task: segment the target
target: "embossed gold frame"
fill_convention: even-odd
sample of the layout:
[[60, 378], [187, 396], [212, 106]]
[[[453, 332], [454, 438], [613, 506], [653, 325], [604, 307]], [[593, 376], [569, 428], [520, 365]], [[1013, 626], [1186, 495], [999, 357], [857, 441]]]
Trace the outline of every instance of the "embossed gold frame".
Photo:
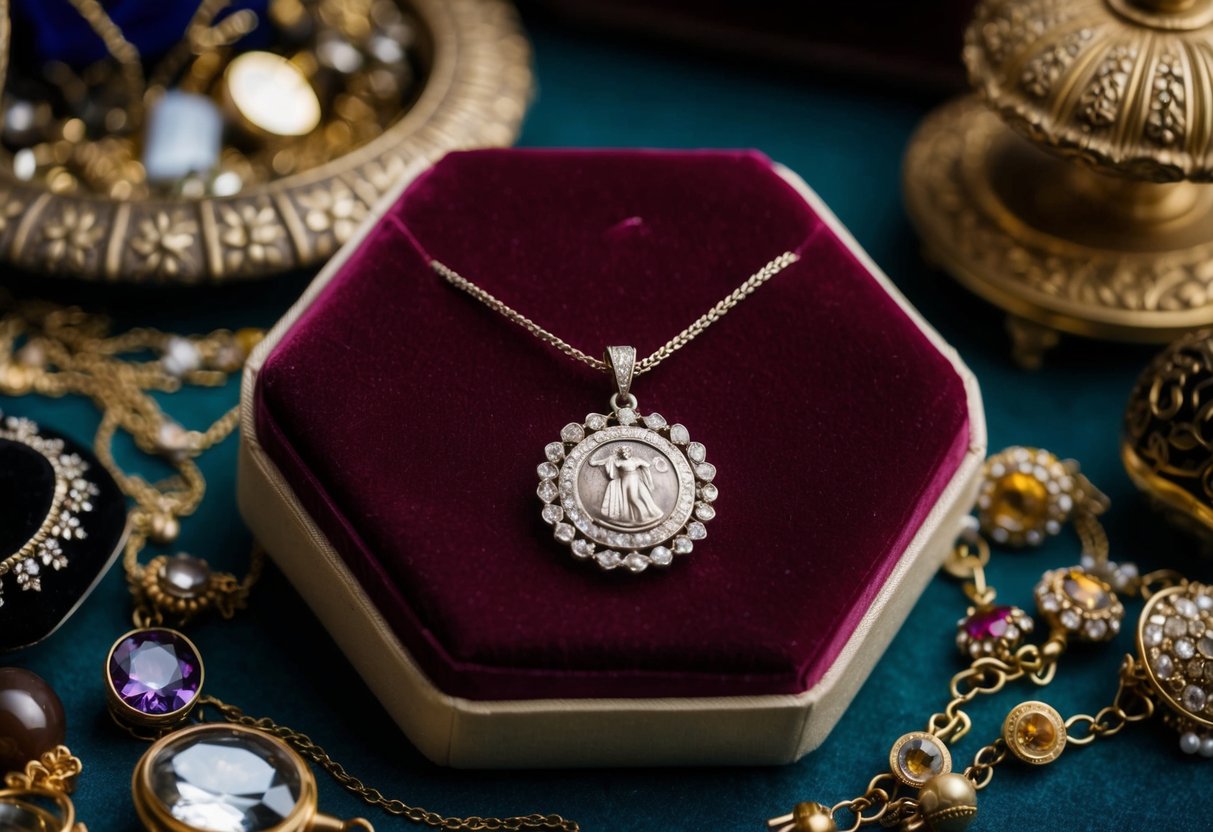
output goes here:
[[435, 158], [452, 149], [513, 143], [533, 90], [529, 45], [512, 6], [504, 0], [406, 0], [427, 34], [432, 55], [425, 84], [413, 106], [378, 138], [322, 166], [224, 197], [117, 201], [93, 195], [52, 193], [39, 184], [16, 181], [7, 166], [0, 173], [0, 261], [37, 273], [83, 279], [137, 283], [198, 283], [258, 278], [321, 262], [349, 239], [377, 201], [420, 161]]

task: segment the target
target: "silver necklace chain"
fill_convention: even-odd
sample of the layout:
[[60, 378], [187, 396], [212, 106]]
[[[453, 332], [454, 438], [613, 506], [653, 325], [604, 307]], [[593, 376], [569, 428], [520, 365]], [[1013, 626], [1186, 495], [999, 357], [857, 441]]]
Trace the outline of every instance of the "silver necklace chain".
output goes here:
[[[795, 252], [786, 251], [767, 263], [719, 302], [652, 354], [636, 363], [635, 376], [649, 371], [692, 340], [771, 279], [801, 258]], [[611, 372], [613, 368], [605, 361], [587, 354], [547, 330], [441, 262], [432, 259], [430, 266], [451, 285], [463, 291], [489, 308], [522, 327], [540, 340], [554, 347], [566, 355], [602, 372]]]

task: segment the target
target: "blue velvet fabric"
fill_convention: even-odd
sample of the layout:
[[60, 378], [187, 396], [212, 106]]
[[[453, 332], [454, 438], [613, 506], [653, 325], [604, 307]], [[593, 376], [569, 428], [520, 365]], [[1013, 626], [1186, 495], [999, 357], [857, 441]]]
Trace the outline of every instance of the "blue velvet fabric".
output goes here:
[[[1010, 364], [1001, 316], [925, 266], [900, 204], [901, 153], [913, 127], [936, 101], [887, 96], [828, 77], [742, 69], [711, 58], [617, 45], [540, 26], [534, 29], [540, 95], [523, 135], [523, 144], [541, 146], [755, 147], [802, 173], [918, 307], [960, 351], [981, 381], [988, 409], [991, 448], [1019, 442], [1038, 444], [1081, 460], [1085, 470], [1114, 500], [1107, 524], [1116, 558], [1137, 559], [1144, 568], [1171, 566], [1213, 580], [1213, 562], [1198, 558], [1195, 545], [1169, 531], [1138, 498], [1117, 461], [1119, 419], [1130, 385], [1153, 350], [1067, 341], [1037, 374], [1020, 371]], [[392, 795], [442, 812], [476, 814], [556, 811], [603, 832], [759, 832], [765, 820], [808, 798], [832, 803], [858, 793], [887, 763], [888, 747], [903, 732], [918, 729], [946, 702], [948, 678], [961, 666], [952, 644], [953, 626], [965, 607], [958, 589], [943, 577], [934, 581], [826, 744], [798, 765], [779, 768], [515, 772], [469, 772], [437, 769], [409, 747], [301, 602], [275, 570], [270, 570], [247, 612], [231, 622], [207, 621], [189, 629], [206, 656], [210, 692], [308, 732], [353, 771]], [[1156, 720], [1089, 747], [1071, 750], [1044, 770], [1004, 764], [981, 795], [975, 830], [1095, 830], [1161, 828], [1184, 832], [1209, 829], [1207, 792], [1213, 764], [1182, 757], [1173, 733]], [[124, 832], [138, 828], [129, 798], [129, 772], [145, 747], [110, 724], [99, 687], [100, 664], [110, 643], [130, 622], [122, 576], [115, 570], [76, 617], [48, 643], [26, 655], [1, 659], [34, 668], [58, 687], [68, 709], [70, 744], [86, 760], [76, 804], [92, 832]], [[123, 323], [151, 323], [183, 332], [274, 321], [305, 283], [301, 277], [207, 294], [116, 295], [112, 289], [66, 292], [74, 300], [111, 303]], [[1072, 650], [1049, 689], [1016, 687], [973, 707], [974, 732], [953, 750], [963, 760], [996, 736], [1006, 710], [1025, 698], [1045, 698], [1066, 713], [1093, 712], [1111, 699], [1121, 654], [1133, 648], [1124, 634], [1111, 647]], [[197, 516], [183, 524], [183, 547], [233, 569], [242, 567], [248, 540], [234, 510], [235, 442], [228, 442], [202, 460], [211, 493]], [[1038, 551], [997, 554], [989, 574], [1006, 602], [1030, 605], [1032, 585], [1043, 569], [1076, 561], [1079, 546], [1068, 533]], [[97, 419], [82, 401], [0, 400], [0, 406], [90, 438]], [[182, 393], [169, 406], [193, 427], [215, 417], [237, 397], [234, 383], [224, 390]], [[406, 823], [374, 814], [321, 775], [321, 806], [338, 815], [367, 814], [381, 830], [409, 828]]]
[[[108, 56], [104, 45], [98, 36], [67, 0], [14, 0], [15, 35], [19, 42], [33, 42], [38, 58], [44, 61], [61, 61], [77, 67], [84, 66]], [[103, 5], [114, 22], [145, 58], [157, 56], [181, 40], [187, 26], [200, 2], [194, 0], [102, 0]], [[240, 9], [252, 9], [264, 20], [270, 0], [235, 0], [220, 18]]]

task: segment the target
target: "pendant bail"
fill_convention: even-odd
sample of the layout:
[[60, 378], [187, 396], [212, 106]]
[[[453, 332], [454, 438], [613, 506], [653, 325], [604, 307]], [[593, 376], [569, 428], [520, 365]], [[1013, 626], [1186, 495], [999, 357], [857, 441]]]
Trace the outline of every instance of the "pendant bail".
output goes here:
[[606, 350], [605, 361], [613, 373], [618, 393], [618, 400], [623, 401], [628, 400], [636, 366], [636, 348], [629, 346], [608, 346]]

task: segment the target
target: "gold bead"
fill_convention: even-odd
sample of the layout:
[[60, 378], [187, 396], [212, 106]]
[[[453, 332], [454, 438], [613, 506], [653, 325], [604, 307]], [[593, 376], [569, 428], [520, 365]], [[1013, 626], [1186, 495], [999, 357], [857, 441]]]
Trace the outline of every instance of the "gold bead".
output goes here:
[[166, 544], [175, 541], [179, 534], [180, 528], [178, 520], [170, 514], [153, 514], [150, 530], [150, 537], [156, 544]]
[[234, 339], [246, 357], [250, 355], [255, 348], [263, 339], [265, 335], [263, 330], [255, 328], [243, 328], [234, 333]]
[[1052, 636], [1041, 646], [1041, 656], [1047, 662], [1054, 662], [1058, 660], [1065, 651], [1067, 643], [1064, 637], [1056, 636]]
[[972, 782], [959, 773], [948, 773], [936, 776], [927, 782], [918, 795], [919, 810], [924, 821], [933, 832], [963, 832], [977, 815], [976, 790]]
[[819, 803], [813, 802], [801, 802], [796, 805], [793, 811], [794, 829], [798, 832], [836, 832], [837, 827], [832, 817], [830, 808]]

